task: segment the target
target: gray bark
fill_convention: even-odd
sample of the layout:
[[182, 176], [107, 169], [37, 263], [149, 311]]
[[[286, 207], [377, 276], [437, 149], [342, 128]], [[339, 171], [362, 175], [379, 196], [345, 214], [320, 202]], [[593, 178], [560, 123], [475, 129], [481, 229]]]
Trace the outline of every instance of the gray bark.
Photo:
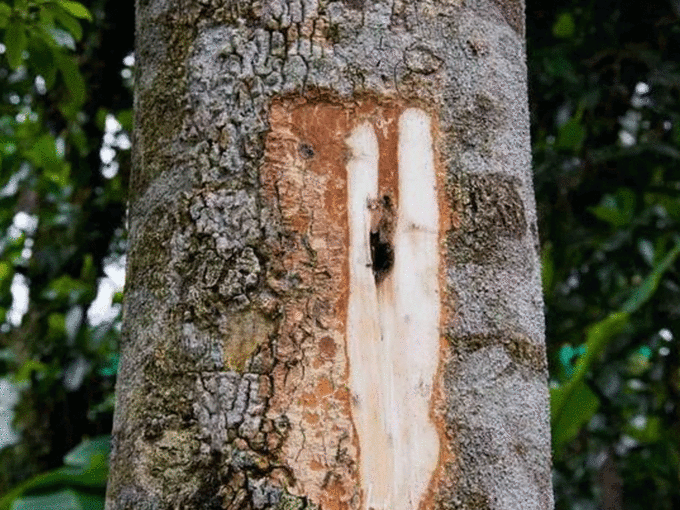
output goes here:
[[414, 106], [427, 111], [435, 121], [443, 201], [450, 206], [442, 222], [442, 347], [432, 412], [440, 433], [440, 461], [421, 506], [425, 508], [511, 510], [552, 509], [547, 374], [535, 209], [532, 185], [522, 0], [335, 1], [311, 0], [137, 0], [136, 109], [129, 216], [129, 247], [123, 335], [106, 509], [242, 509], [363, 508], [364, 492], [357, 479], [361, 457], [352, 420], [343, 325], [345, 212], [325, 187], [335, 183], [342, 198], [342, 178], [305, 169], [343, 159], [341, 141], [316, 140], [314, 122], [325, 115], [341, 124], [352, 117]]

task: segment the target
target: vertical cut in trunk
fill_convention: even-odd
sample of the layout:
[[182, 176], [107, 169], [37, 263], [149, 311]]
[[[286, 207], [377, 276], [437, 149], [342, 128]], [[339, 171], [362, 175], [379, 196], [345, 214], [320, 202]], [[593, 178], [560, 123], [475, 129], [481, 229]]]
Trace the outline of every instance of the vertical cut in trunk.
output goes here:
[[[444, 431], [433, 420], [443, 412], [435, 407], [436, 374], [441, 362], [440, 307], [440, 264], [441, 236], [439, 208], [442, 180], [435, 159], [435, 129], [427, 110], [392, 101], [379, 102], [369, 98], [347, 102], [325, 98], [318, 100], [294, 99], [280, 102], [272, 109], [272, 128], [266, 144], [267, 165], [263, 168], [264, 196], [279, 204], [283, 223], [304, 238], [314, 254], [313, 272], [323, 268], [330, 282], [314, 287], [315, 298], [331, 303], [334, 313], [323, 339], [305, 346], [305, 386], [291, 386], [284, 378], [274, 379], [275, 397], [270, 400], [270, 414], [285, 412], [293, 425], [283, 450], [286, 465], [292, 468], [297, 480], [296, 491], [333, 508], [356, 507], [380, 510], [418, 509], [431, 493], [430, 486], [441, 463]], [[290, 300], [284, 320], [283, 331], [299, 329], [300, 306], [306, 303], [306, 297], [297, 304]], [[301, 268], [308, 249], [288, 251], [282, 265]], [[324, 339], [333, 339], [333, 367], [310, 361], [323, 356]], [[331, 460], [328, 450], [339, 449], [343, 452]], [[287, 344], [279, 342], [280, 354]]]
[[433, 145], [429, 115], [424, 110], [409, 108], [399, 116], [397, 190], [383, 190], [379, 196], [379, 146], [373, 127], [367, 121], [354, 128], [348, 142], [352, 155], [347, 167], [349, 192], [350, 276], [347, 335], [353, 402], [352, 409], [360, 446], [361, 482], [367, 508], [402, 510], [417, 508], [427, 488], [439, 456], [439, 439], [430, 415], [432, 388], [439, 358], [439, 219]]

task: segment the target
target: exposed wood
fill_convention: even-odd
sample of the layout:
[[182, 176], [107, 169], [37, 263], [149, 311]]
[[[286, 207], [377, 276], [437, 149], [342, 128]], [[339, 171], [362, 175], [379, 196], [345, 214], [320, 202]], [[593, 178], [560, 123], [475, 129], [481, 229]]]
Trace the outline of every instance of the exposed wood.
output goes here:
[[[378, 172], [380, 151], [374, 129], [368, 122], [355, 127], [347, 142], [353, 153], [348, 165], [350, 252], [350, 283], [347, 332], [354, 421], [359, 435], [361, 473], [365, 508], [405, 510], [418, 507], [426, 491], [439, 456], [439, 437], [430, 416], [432, 389], [439, 360], [439, 220], [433, 145], [429, 115], [421, 109], [406, 109], [398, 119], [398, 203], [394, 203], [394, 193], [378, 196]], [[376, 267], [376, 257], [387, 258]], [[381, 216], [394, 215], [386, 220]]]

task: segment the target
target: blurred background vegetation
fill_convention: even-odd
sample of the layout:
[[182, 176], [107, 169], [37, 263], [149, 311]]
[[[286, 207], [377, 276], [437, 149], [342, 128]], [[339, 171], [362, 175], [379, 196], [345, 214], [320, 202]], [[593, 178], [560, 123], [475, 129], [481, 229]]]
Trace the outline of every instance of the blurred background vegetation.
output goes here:
[[[680, 277], [676, 260], [680, 249], [680, 0], [625, 1], [621, 0], [527, 0], [527, 39], [535, 182], [540, 225], [551, 384], [555, 495], [558, 510], [680, 509], [680, 359], [679, 355]], [[48, 0], [0, 1], [0, 359], [0, 509], [102, 509], [120, 326], [120, 286], [125, 253], [125, 198], [130, 159], [134, 16], [132, 2]]]

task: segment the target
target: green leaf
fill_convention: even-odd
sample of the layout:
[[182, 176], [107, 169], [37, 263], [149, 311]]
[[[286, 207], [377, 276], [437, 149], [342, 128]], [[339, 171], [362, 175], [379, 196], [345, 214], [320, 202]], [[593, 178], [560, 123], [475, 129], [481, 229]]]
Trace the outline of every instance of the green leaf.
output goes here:
[[[0, 510], [7, 510], [19, 503], [25, 504], [40, 503], [44, 506], [23, 508], [38, 508], [42, 509], [51, 508], [59, 509], [72, 507], [68, 506], [58, 507], [45, 506], [55, 501], [60, 504], [67, 505], [75, 501], [79, 506], [74, 507], [91, 510], [99, 510], [103, 508], [103, 495], [108, 475], [108, 457], [110, 449], [110, 436], [106, 435], [84, 441], [65, 456], [66, 466], [34, 476], [13, 489], [0, 499]], [[73, 494], [60, 500], [53, 500], [48, 499], [40, 500], [32, 499], [40, 496], [23, 496], [30, 493], [62, 490], [55, 494], [62, 494], [65, 488]], [[102, 496], [88, 495], [80, 492], [77, 488], [86, 488], [89, 494], [95, 491], [101, 492]], [[47, 494], [43, 496], [54, 496], [54, 494]]]
[[14, 376], [14, 381], [21, 382], [30, 380], [31, 376], [35, 371], [39, 373], [44, 372], [48, 369], [47, 365], [37, 360], [31, 359], [25, 361], [21, 366], [16, 372]]
[[659, 441], [662, 435], [661, 419], [657, 416], [647, 416], [643, 423], [643, 426], [636, 426], [636, 424], [631, 424], [625, 427], [625, 431], [626, 433], [641, 443], [651, 443]]
[[680, 254], [680, 237], [673, 248], [669, 252], [654, 268], [648, 276], [636, 289], [628, 300], [624, 304], [622, 308], [625, 311], [631, 313], [637, 310], [650, 299], [657, 289], [665, 272], [671, 268]]
[[106, 118], [109, 113], [109, 111], [103, 108], [99, 108], [95, 115], [95, 120], [97, 127], [103, 131], [105, 130], [105, 128]]
[[574, 360], [586, 353], [586, 347], [582, 345], [576, 348], [572, 347], [569, 343], [562, 346], [558, 352], [558, 357], [561, 371], [565, 379], [570, 379], [574, 372]]
[[[585, 383], [581, 382], [574, 387], [569, 400], [565, 404], [562, 412], [552, 425], [552, 436], [553, 444], [556, 450], [562, 445], [568, 442], [575, 437], [583, 426], [587, 424], [599, 408], [599, 399]], [[551, 398], [553, 393], [559, 391], [556, 389], [551, 389]]]
[[7, 25], [9, 21], [11, 14], [11, 9], [8, 5], [4, 3], [0, 3], [0, 28], [6, 28]]
[[107, 434], [90, 439], [86, 439], [79, 444], [64, 457], [64, 464], [70, 466], [78, 467], [86, 469], [96, 468], [101, 465], [102, 459], [106, 459], [110, 453], [111, 447], [111, 437]]
[[87, 253], [83, 258], [80, 277], [82, 280], [94, 282], [96, 279], [97, 274], [97, 270], [94, 263], [94, 258], [91, 253]]
[[105, 377], [109, 377], [117, 374], [118, 370], [119, 362], [119, 354], [112, 354], [107, 362], [101, 366], [98, 370], [99, 374]]
[[611, 339], [618, 335], [624, 328], [629, 320], [629, 314], [625, 312], [614, 312], [602, 320], [592, 325], [587, 329], [585, 346], [586, 352], [577, 361], [572, 378], [564, 384], [551, 390], [551, 421], [553, 426], [563, 420], [563, 415], [570, 408], [574, 392], [578, 390], [587, 372]]
[[88, 145], [89, 141], [87, 135], [77, 122], [73, 122], [69, 127], [70, 134], [69, 139], [72, 147], [76, 148], [81, 155], [84, 155], [89, 153]]
[[554, 55], [549, 57], [545, 57], [544, 63], [546, 74], [554, 78], [564, 79], [569, 82], [578, 81], [576, 69], [573, 62], [564, 56], [562, 55]]
[[22, 16], [28, 12], [28, 0], [14, 0], [13, 7], [15, 12], [19, 12]]
[[74, 279], [67, 275], [64, 275], [51, 281], [47, 289], [43, 292], [42, 297], [49, 300], [62, 300], [72, 304], [76, 304], [86, 300], [93, 291], [90, 285], [82, 281]]
[[641, 348], [628, 356], [627, 363], [628, 372], [634, 377], [638, 377], [642, 375], [651, 368], [652, 364], [650, 361], [650, 356], [645, 353]]
[[78, 68], [76, 61], [72, 56], [60, 54], [55, 56], [57, 59], [57, 64], [61, 72], [65, 84], [71, 96], [71, 100], [68, 105], [63, 105], [69, 110], [76, 110], [85, 102], [86, 96], [86, 87], [85, 82]]
[[82, 27], [79, 21], [64, 10], [51, 5], [48, 5], [44, 8], [49, 11], [60, 24], [74, 37], [76, 41], [80, 41], [82, 38]]
[[608, 194], [604, 195], [598, 206], [590, 208], [590, 212], [594, 214], [599, 219], [608, 223], [615, 228], [620, 228], [631, 223], [635, 216], [636, 200], [636, 196], [634, 192], [627, 188], [619, 188], [614, 195]]
[[54, 42], [51, 36], [42, 26], [30, 31], [28, 52], [31, 56], [27, 63], [35, 73], [40, 75], [44, 78], [47, 89], [51, 89], [54, 85], [57, 74], [57, 68], [55, 64], [54, 53], [60, 51], [55, 46]]
[[11, 264], [3, 260], [0, 264], [0, 282], [9, 282], [14, 275]]
[[577, 153], [581, 150], [584, 141], [586, 137], [586, 129], [582, 124], [580, 119], [581, 115], [576, 115], [570, 119], [559, 128], [555, 145], [559, 149], [566, 150]]
[[104, 498], [101, 496], [91, 495], [68, 489], [44, 495], [34, 496], [26, 496], [20, 499], [16, 500], [12, 506], [12, 510], [104, 510]]
[[61, 188], [66, 187], [69, 182], [70, 168], [68, 164], [61, 159], [57, 152], [55, 139], [50, 134], [45, 134], [34, 143], [30, 150], [26, 152], [29, 159], [38, 167], [44, 170], [43, 175], [47, 180]]
[[63, 313], [54, 312], [49, 314], [47, 322], [48, 322], [48, 333], [51, 337], [53, 335], [58, 336], [65, 333], [66, 330], [65, 325], [65, 318]]
[[61, 163], [56, 153], [56, 145], [54, 137], [49, 134], [45, 134], [37, 139], [27, 154], [30, 160], [36, 165], [41, 167], [55, 165]]
[[11, 69], [16, 69], [22, 65], [23, 61], [23, 52], [25, 51], [27, 44], [27, 37], [24, 23], [17, 18], [11, 20], [8, 29], [6, 30], [4, 43], [5, 43], [8, 62]]
[[76, 50], [75, 40], [71, 33], [65, 30], [54, 27], [48, 29], [48, 31], [54, 41], [58, 47], [66, 48], [70, 50]]
[[569, 13], [561, 13], [558, 17], [555, 23], [552, 28], [552, 32], [555, 37], [563, 39], [571, 38], [574, 34], [576, 26], [574, 20], [573, 16]]
[[133, 128], [133, 109], [127, 109], [119, 111], [117, 117], [116, 117], [118, 121], [126, 131], [131, 132]]
[[553, 248], [550, 243], [546, 243], [541, 250], [542, 284], [544, 293], [549, 294], [553, 287], [554, 283], [555, 270], [553, 256]]
[[93, 20], [92, 16], [90, 12], [85, 6], [78, 2], [67, 0], [61, 0], [59, 3], [60, 6], [70, 14], [78, 18], [85, 19], [89, 21]]

